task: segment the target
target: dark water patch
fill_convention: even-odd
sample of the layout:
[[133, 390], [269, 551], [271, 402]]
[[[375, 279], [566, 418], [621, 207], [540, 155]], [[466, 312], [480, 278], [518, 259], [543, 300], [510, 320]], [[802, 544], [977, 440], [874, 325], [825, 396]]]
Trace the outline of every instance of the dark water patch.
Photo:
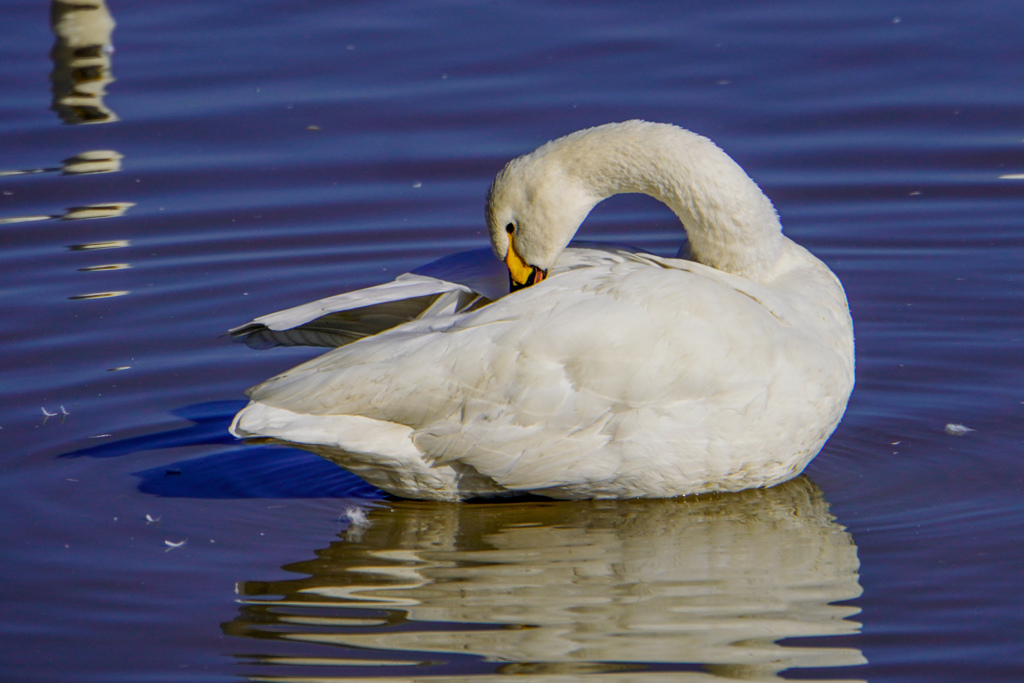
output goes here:
[[223, 455], [214, 455], [171, 463], [165, 466], [137, 473], [140, 492], [154, 495], [193, 498], [345, 498], [376, 499], [382, 496], [380, 492], [357, 477], [313, 455], [297, 453], [291, 449], [254, 448], [250, 449], [235, 449]]

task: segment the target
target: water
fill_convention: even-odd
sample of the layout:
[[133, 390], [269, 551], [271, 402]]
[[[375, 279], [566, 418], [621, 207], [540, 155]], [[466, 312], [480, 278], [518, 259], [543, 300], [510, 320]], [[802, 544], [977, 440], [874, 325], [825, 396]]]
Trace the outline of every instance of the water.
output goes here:
[[[4, 489], [0, 672], [10, 681], [438, 680], [519, 675], [527, 680], [730, 680], [1010, 681], [1022, 678], [1022, 475], [1024, 182], [1022, 16], [1016, 3], [905, 2], [662, 3], [444, 3], [181, 2], [170, 5], [111, 0], [106, 9], [57, 11], [55, 28], [43, 3], [6, 0], [1, 44], [0, 175], [0, 339], [0, 433]], [[225, 340], [224, 331], [263, 313], [385, 279], [445, 254], [486, 244], [481, 207], [489, 179], [510, 158], [578, 127], [635, 117], [674, 122], [709, 136], [736, 158], [775, 201], [788, 234], [823, 258], [846, 284], [858, 334], [858, 383], [844, 421], [802, 479], [770, 491], [683, 501], [445, 505], [389, 501], [334, 466], [299, 451], [238, 443], [224, 431], [246, 387], [316, 353], [309, 349], [250, 350]], [[582, 235], [674, 254], [681, 233], [667, 210], [646, 198], [618, 197], [597, 208]], [[951, 422], [975, 431], [950, 435]]]

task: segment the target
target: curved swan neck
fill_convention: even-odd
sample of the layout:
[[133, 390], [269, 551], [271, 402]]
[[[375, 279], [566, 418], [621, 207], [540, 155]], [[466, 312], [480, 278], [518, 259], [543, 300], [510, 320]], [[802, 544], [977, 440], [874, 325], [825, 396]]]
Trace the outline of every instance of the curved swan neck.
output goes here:
[[537, 150], [537, 154], [558, 162], [564, 173], [582, 186], [593, 202], [587, 211], [603, 199], [619, 193], [643, 193], [662, 201], [676, 214], [686, 229], [693, 259], [712, 267], [760, 281], [770, 278], [782, 253], [784, 240], [776, 212], [770, 201], [739, 165], [707, 138], [668, 124], [631, 121], [587, 129], [552, 142]]

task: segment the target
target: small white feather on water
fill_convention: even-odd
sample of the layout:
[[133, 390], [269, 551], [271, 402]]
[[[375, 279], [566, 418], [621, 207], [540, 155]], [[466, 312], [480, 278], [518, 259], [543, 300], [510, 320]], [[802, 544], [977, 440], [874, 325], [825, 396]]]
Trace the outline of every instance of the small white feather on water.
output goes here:
[[952, 423], [947, 423], [944, 430], [947, 434], [955, 436], [963, 436], [975, 430], [968, 427], [962, 424]]
[[358, 527], [366, 527], [371, 525], [365, 510], [362, 507], [352, 506], [345, 509], [344, 515], [348, 520], [351, 526]]

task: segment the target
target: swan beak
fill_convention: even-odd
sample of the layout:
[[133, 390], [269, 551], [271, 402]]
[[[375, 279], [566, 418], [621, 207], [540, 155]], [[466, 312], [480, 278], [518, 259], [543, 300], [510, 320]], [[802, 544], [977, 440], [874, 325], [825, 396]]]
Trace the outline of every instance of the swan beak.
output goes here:
[[509, 271], [511, 292], [539, 283], [547, 277], [547, 271], [528, 264], [518, 254], [514, 246], [514, 240], [510, 238], [508, 251], [505, 261]]
[[528, 287], [542, 281], [547, 276], [547, 271], [534, 267], [530, 267], [530, 272], [524, 283], [517, 282], [510, 272], [510, 292], [514, 292], [521, 289]]

